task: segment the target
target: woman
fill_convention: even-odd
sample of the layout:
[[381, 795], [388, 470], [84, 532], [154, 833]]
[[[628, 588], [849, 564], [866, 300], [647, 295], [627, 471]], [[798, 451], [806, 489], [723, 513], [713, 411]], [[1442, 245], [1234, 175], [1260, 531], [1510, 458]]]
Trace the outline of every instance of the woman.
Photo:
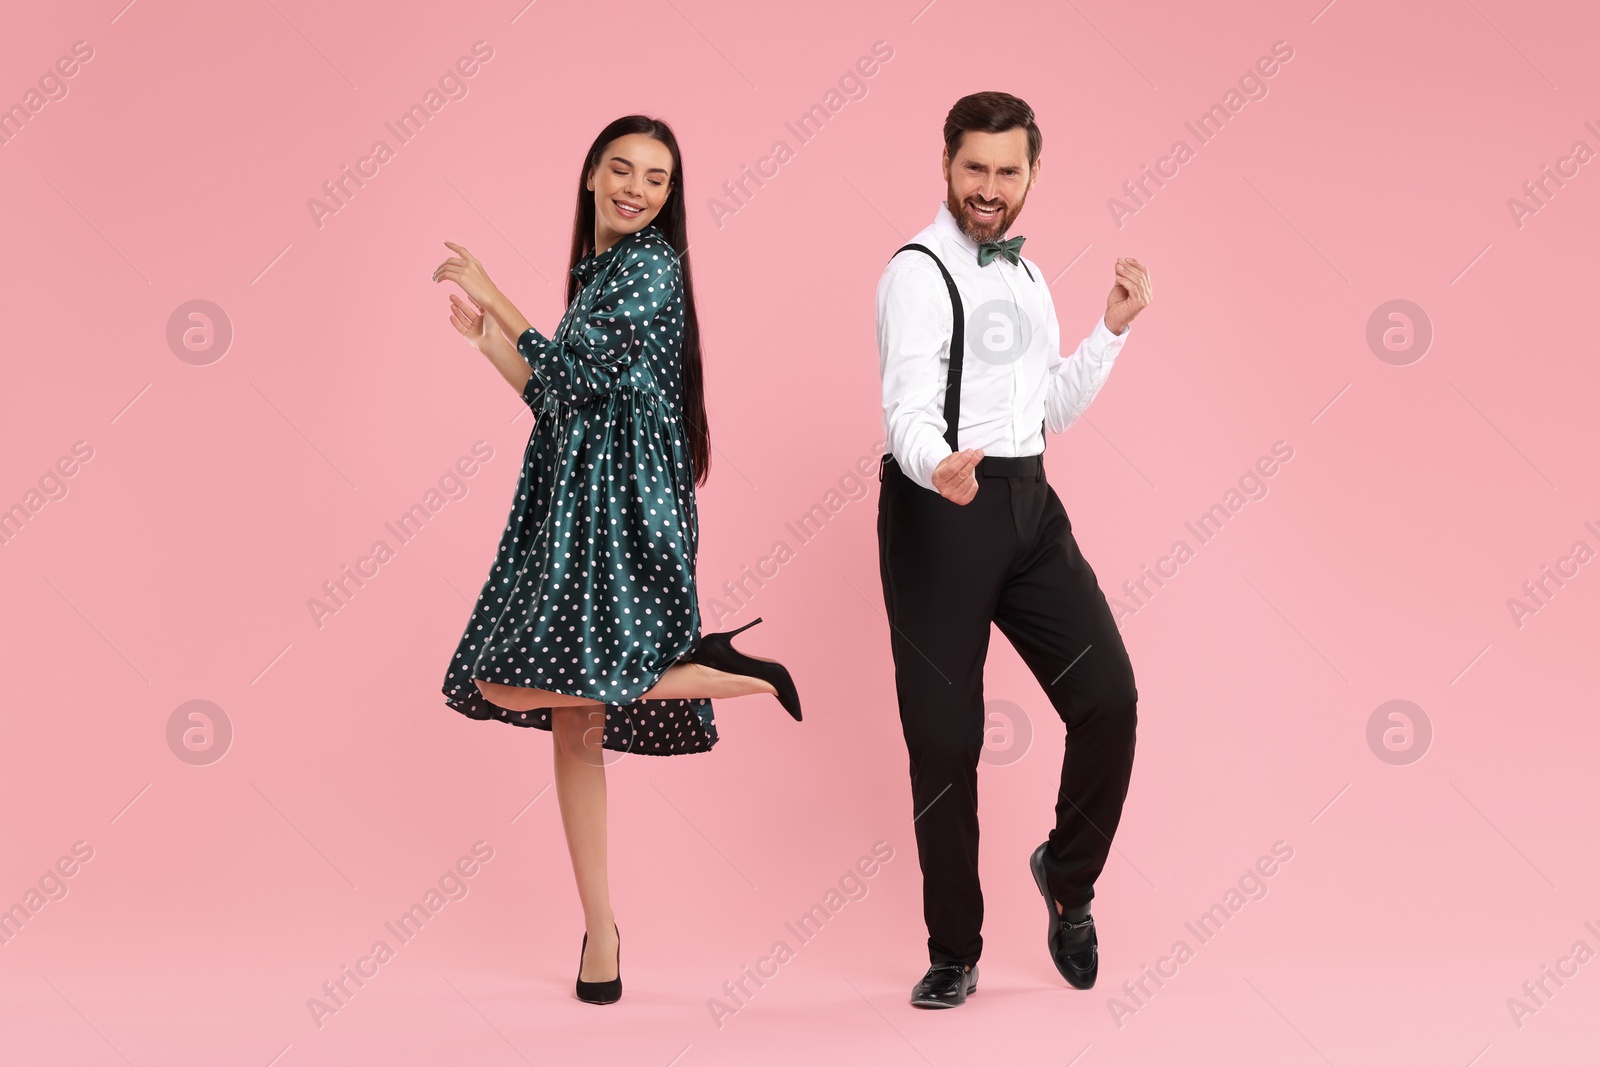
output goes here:
[[507, 527], [442, 687], [448, 706], [468, 716], [553, 732], [554, 778], [586, 926], [576, 990], [580, 1000], [608, 1004], [620, 998], [620, 937], [611, 908], [606, 869], [605, 750], [661, 755], [707, 751], [717, 740], [711, 699], [774, 693], [796, 721], [802, 716], [792, 679], [780, 663], [741, 655], [728, 642], [734, 631], [701, 635], [694, 571], [698, 537], [695, 485], [705, 482], [710, 454], [695, 306], [685, 250], [686, 213], [680, 150], [669, 126], [638, 114], [608, 124], [591, 145], [581, 170], [567, 284], [568, 309], [548, 339], [492, 284], [481, 263], [457, 243], [432, 277], [460, 285], [471, 305], [452, 293], [452, 322], [537, 413]]

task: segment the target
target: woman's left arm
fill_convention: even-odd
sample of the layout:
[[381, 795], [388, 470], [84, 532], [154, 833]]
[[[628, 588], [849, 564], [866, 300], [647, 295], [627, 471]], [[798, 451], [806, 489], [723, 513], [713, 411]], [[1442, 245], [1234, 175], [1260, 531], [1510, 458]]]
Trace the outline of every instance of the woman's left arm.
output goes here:
[[614, 391], [625, 381], [631, 366], [640, 356], [652, 331], [668, 329], [668, 324], [656, 321], [679, 293], [679, 267], [674, 252], [663, 244], [635, 242], [617, 252], [618, 260], [607, 268], [607, 279], [589, 307], [581, 307], [558, 337], [547, 338], [531, 325], [517, 337], [517, 349], [533, 368], [534, 377], [557, 400], [581, 405]]

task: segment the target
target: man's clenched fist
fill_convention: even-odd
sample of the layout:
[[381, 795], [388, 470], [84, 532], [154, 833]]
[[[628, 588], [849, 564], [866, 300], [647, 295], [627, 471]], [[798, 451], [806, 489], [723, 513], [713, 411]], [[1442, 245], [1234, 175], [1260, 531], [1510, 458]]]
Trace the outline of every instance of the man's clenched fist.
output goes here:
[[978, 489], [975, 467], [984, 454], [981, 449], [967, 449], [952, 453], [939, 462], [932, 475], [933, 486], [944, 497], [958, 504], [965, 505], [973, 499]]

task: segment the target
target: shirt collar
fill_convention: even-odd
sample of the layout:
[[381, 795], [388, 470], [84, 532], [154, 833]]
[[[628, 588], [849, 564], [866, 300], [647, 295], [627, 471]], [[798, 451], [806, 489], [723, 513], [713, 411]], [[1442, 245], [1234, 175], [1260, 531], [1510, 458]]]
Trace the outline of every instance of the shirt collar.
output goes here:
[[937, 231], [967, 253], [975, 263], [980, 246], [962, 230], [949, 209], [947, 200], [941, 200], [934, 222]]

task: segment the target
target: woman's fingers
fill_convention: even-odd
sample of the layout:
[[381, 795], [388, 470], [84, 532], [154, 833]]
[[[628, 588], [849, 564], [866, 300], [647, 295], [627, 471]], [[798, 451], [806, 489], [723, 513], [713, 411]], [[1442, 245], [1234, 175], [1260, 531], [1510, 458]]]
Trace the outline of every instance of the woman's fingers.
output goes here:
[[483, 316], [472, 312], [453, 292], [450, 296], [451, 304], [451, 322], [465, 336], [471, 338], [483, 332]]
[[[470, 340], [482, 334], [486, 325], [484, 312], [476, 298], [468, 294], [472, 304], [471, 308], [454, 291], [449, 296], [451, 307], [451, 324], [464, 336]], [[432, 278], [436, 283], [452, 281], [466, 289], [463, 279], [475, 264], [470, 253], [464, 246], [445, 240], [445, 245], [457, 254], [444, 260], [433, 272]]]

